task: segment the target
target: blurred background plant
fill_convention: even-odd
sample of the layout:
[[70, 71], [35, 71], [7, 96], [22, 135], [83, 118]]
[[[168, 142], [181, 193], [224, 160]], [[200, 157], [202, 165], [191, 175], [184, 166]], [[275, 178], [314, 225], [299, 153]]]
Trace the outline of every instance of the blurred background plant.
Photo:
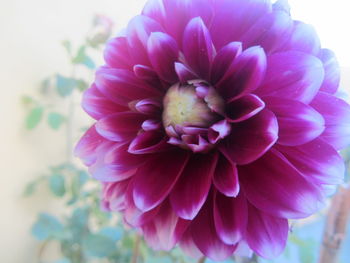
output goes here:
[[[40, 129], [39, 124], [44, 121], [54, 132], [61, 129], [65, 129], [66, 151], [65, 161], [52, 166], [48, 166], [41, 176], [26, 185], [23, 195], [27, 198], [35, 194], [39, 187], [45, 187], [63, 204], [64, 209], [51, 213], [43, 212], [37, 215], [37, 221], [32, 225], [31, 234], [42, 243], [37, 252], [37, 263], [56, 263], [125, 262], [136, 263], [140, 262], [149, 263], [175, 263], [196, 262], [186, 256], [177, 248], [169, 252], [155, 252], [148, 248], [144, 241], [137, 236], [137, 232], [124, 225], [122, 220], [118, 214], [113, 214], [103, 211], [100, 205], [100, 184], [91, 179], [86, 171], [73, 157], [73, 151], [74, 143], [73, 132], [77, 130], [82, 134], [89, 124], [78, 126], [74, 120], [75, 111], [79, 105], [75, 103], [74, 97], [81, 98], [82, 93], [91, 83], [96, 65], [94, 58], [102, 54], [103, 45], [111, 35], [113, 23], [109, 18], [101, 15], [96, 15], [93, 19], [92, 23], [84, 42], [79, 45], [74, 45], [68, 40], [62, 41], [62, 46], [65, 50], [71, 71], [70, 75], [56, 73], [43, 80], [39, 88], [38, 96], [25, 95], [21, 98], [27, 113], [25, 124], [26, 130]], [[350, 197], [349, 190], [343, 189], [343, 193], [329, 211], [335, 215], [326, 214], [327, 209], [312, 217], [305, 220], [293, 223], [289, 240], [286, 250], [280, 257], [274, 260], [265, 260], [255, 257], [251, 259], [237, 258], [228, 259], [224, 262], [299, 263], [311, 263], [316, 262], [331, 263], [325, 259], [320, 259], [320, 255], [331, 249], [335, 256], [339, 255], [337, 262], [344, 263], [349, 262], [350, 235], [345, 236], [345, 230], [348, 223], [347, 212], [350, 208]], [[44, 260], [43, 254], [51, 242], [59, 245], [61, 257], [53, 261]], [[350, 161], [350, 148], [342, 152], [349, 168]], [[339, 216], [343, 210], [343, 221], [339, 227]], [[208, 259], [201, 259], [197, 262], [212, 262]], [[349, 169], [347, 169], [346, 181], [349, 181]], [[339, 204], [346, 198], [345, 204]], [[66, 102], [63, 108], [62, 101]]]

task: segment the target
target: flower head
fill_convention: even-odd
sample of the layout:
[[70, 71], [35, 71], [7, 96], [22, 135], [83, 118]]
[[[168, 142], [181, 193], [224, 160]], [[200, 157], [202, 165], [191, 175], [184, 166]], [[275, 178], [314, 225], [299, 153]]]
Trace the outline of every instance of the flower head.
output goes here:
[[84, 94], [83, 109], [97, 121], [78, 142], [76, 153], [86, 164], [94, 178], [103, 182], [103, 206], [112, 211], [122, 211], [126, 223], [141, 230], [148, 244], [156, 249], [170, 249], [178, 244], [187, 252], [193, 255], [203, 254], [215, 260], [221, 260], [247, 247], [264, 258], [276, 257], [285, 247], [288, 233], [288, 219], [306, 218], [320, 208], [329, 187], [342, 183], [344, 171], [343, 161], [336, 151], [350, 143], [350, 106], [337, 96], [339, 81], [339, 69], [334, 53], [322, 48], [313, 27], [291, 19], [287, 2], [283, 0], [273, 4], [268, 0], [149, 0], [141, 14], [131, 20], [124, 35], [110, 40], [105, 51], [105, 65], [97, 71], [95, 82]]

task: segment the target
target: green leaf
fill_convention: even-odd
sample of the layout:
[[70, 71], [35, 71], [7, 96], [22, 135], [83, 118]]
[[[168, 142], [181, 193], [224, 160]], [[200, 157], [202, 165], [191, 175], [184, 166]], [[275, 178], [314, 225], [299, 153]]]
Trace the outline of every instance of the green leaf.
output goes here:
[[57, 74], [56, 77], [56, 88], [59, 95], [63, 97], [69, 96], [72, 92], [75, 87], [76, 87], [77, 83], [75, 79], [65, 77], [59, 74]]
[[55, 130], [58, 130], [63, 122], [64, 120], [64, 116], [58, 113], [54, 112], [50, 112], [48, 116], [48, 123], [51, 128]]
[[52, 193], [58, 197], [61, 197], [65, 194], [66, 190], [65, 185], [65, 181], [64, 177], [60, 174], [55, 173], [49, 177], [49, 185], [52, 192]]
[[27, 184], [24, 190], [23, 195], [24, 197], [28, 197], [32, 195], [33, 195], [36, 190], [37, 182], [35, 181], [33, 182], [31, 182]]
[[27, 95], [25, 95], [21, 97], [22, 104], [26, 106], [29, 105], [33, 104], [35, 102], [33, 98]]
[[59, 221], [58, 219], [53, 216], [46, 213], [41, 213], [38, 219], [35, 223], [32, 228], [32, 234], [39, 240], [43, 240], [52, 238], [55, 239], [60, 239], [63, 230], [63, 226]]
[[62, 43], [63, 46], [69, 55], [71, 56], [72, 46], [71, 42], [68, 40], [64, 40]]
[[77, 87], [79, 91], [85, 91], [89, 86], [89, 84], [85, 81], [81, 79], [80, 79], [78, 80], [77, 81]]
[[123, 235], [123, 231], [122, 228], [118, 227], [104, 227], [99, 231], [99, 235], [100, 234], [104, 236], [109, 238], [115, 242], [116, 242], [121, 239]]
[[41, 107], [39, 106], [32, 109], [29, 113], [26, 119], [26, 128], [30, 130], [35, 128], [38, 125], [42, 118], [43, 112], [43, 107]]
[[92, 257], [103, 258], [103, 257], [107, 257], [111, 254], [116, 250], [116, 245], [114, 241], [107, 237], [103, 235], [99, 234], [89, 234], [83, 242], [83, 245], [86, 250], [87, 254]]
[[54, 263], [70, 263], [71, 261], [70, 260], [66, 258], [64, 258], [54, 261]]
[[78, 51], [76, 56], [75, 57], [72, 62], [75, 64], [82, 64], [86, 66], [86, 67], [90, 69], [94, 69], [95, 68], [95, 64], [93, 60], [86, 54], [86, 48], [85, 46], [81, 46]]

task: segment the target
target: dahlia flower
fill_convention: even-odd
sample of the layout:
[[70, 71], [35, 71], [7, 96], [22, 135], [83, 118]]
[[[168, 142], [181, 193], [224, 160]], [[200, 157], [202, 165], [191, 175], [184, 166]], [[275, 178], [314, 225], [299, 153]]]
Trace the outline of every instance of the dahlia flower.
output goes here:
[[331, 50], [322, 49], [315, 29], [302, 22], [292, 20], [286, 0], [273, 4], [268, 0], [149, 0], [140, 15], [132, 19], [123, 34], [109, 41], [104, 52], [105, 64], [97, 70], [95, 81], [83, 96], [82, 108], [97, 121], [81, 139], [76, 148], [76, 154], [84, 161], [93, 177], [103, 183], [102, 204], [109, 211], [122, 211], [124, 220], [127, 224], [140, 230], [148, 244], [155, 249], [168, 250], [179, 244], [186, 253], [195, 256], [204, 255], [214, 260], [222, 260], [237, 252], [249, 249], [264, 258], [272, 258], [280, 254], [285, 246], [289, 230], [288, 219], [304, 218], [319, 210], [330, 188], [343, 182], [344, 164], [337, 151], [350, 143], [350, 106], [337, 96], [340, 75], [337, 61]]

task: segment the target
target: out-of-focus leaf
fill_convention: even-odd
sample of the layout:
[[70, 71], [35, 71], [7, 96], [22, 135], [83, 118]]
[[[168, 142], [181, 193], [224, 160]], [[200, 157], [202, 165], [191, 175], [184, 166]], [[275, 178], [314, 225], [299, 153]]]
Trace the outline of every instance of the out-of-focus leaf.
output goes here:
[[63, 46], [69, 55], [71, 55], [72, 47], [72, 45], [70, 41], [68, 40], [64, 40], [62, 43]]
[[49, 185], [52, 192], [52, 193], [58, 197], [62, 197], [66, 192], [65, 181], [64, 177], [60, 174], [55, 173], [49, 177]]
[[79, 91], [85, 91], [89, 86], [89, 84], [85, 81], [81, 79], [80, 79], [78, 80], [77, 81], [77, 87]]
[[114, 252], [116, 248], [116, 245], [114, 241], [107, 237], [103, 235], [99, 234], [89, 234], [83, 242], [83, 245], [86, 250], [87, 254], [92, 257], [102, 258], [108, 256]]
[[75, 79], [65, 77], [59, 74], [57, 74], [56, 77], [56, 88], [59, 95], [63, 97], [69, 96], [77, 85], [77, 83]]
[[35, 100], [31, 97], [27, 95], [25, 95], [21, 97], [21, 101], [23, 105], [28, 106], [26, 105], [31, 105], [34, 101]]
[[99, 232], [99, 234], [107, 237], [115, 242], [116, 242], [122, 238], [123, 234], [123, 230], [121, 228], [117, 227], [103, 227]]
[[40, 85], [40, 93], [43, 94], [47, 94], [50, 87], [50, 78], [47, 78], [43, 80]]
[[53, 216], [46, 213], [41, 213], [32, 228], [32, 234], [39, 240], [43, 240], [52, 238], [53, 239], [60, 239], [62, 235], [63, 227], [63, 226], [58, 219]]
[[78, 51], [76, 56], [74, 58], [72, 62], [75, 64], [82, 64], [86, 66], [86, 67], [90, 69], [94, 69], [95, 68], [95, 64], [93, 60], [86, 54], [86, 48], [85, 46], [81, 46]]
[[58, 113], [54, 112], [50, 112], [48, 115], [48, 123], [51, 128], [55, 130], [58, 130], [63, 122], [64, 120], [64, 116]]
[[[163, 256], [161, 257], [157, 257], [147, 258], [145, 262], [146, 263], [172, 263], [172, 259], [169, 257]], [[230, 263], [232, 263], [231, 261]]]
[[28, 197], [32, 195], [33, 195], [36, 190], [37, 182], [35, 181], [33, 182], [31, 182], [27, 184], [24, 190], [23, 195], [24, 197]]
[[71, 261], [70, 260], [66, 258], [64, 258], [54, 261], [54, 263], [71, 263]]
[[35, 128], [38, 125], [42, 118], [43, 112], [43, 107], [39, 106], [34, 108], [33, 108], [29, 113], [26, 119], [26, 128], [30, 130]]

